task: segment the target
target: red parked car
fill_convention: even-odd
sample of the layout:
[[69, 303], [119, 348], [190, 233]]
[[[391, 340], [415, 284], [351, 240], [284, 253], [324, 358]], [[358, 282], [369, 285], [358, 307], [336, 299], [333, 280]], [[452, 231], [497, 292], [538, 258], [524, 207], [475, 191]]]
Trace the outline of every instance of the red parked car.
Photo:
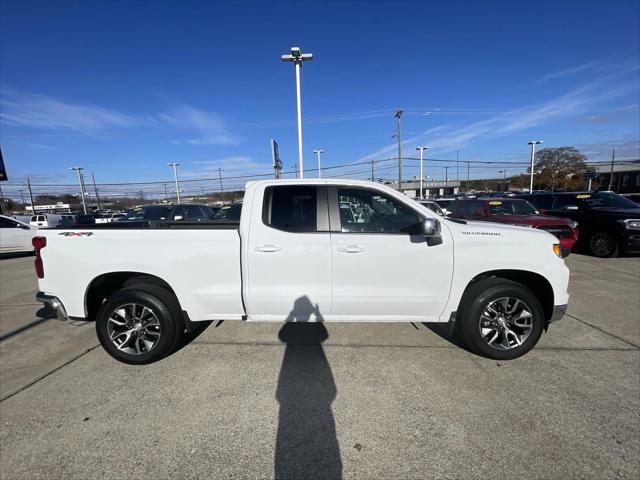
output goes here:
[[545, 230], [558, 238], [564, 255], [568, 255], [578, 239], [578, 223], [565, 218], [555, 217], [542, 214], [526, 200], [510, 198], [502, 199], [462, 199], [453, 201], [448, 207], [450, 217], [471, 220], [488, 221], [523, 226]]

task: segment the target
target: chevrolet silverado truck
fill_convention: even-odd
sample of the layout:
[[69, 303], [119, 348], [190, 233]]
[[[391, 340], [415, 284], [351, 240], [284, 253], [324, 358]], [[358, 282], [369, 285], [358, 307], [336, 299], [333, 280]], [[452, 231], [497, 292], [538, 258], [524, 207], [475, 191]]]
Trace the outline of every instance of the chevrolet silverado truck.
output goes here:
[[[568, 274], [557, 238], [544, 231], [515, 226], [443, 218], [392, 188], [376, 183], [351, 180], [317, 180], [256, 181], [247, 184], [239, 222], [225, 221], [196, 222], [150, 221], [113, 223], [80, 228], [66, 227], [43, 231], [33, 240], [39, 288], [37, 299], [56, 310], [59, 318], [95, 320], [96, 333], [104, 349], [117, 360], [133, 364], [151, 363], [171, 353], [197, 322], [219, 320], [254, 321], [401, 322], [435, 322], [448, 324], [477, 354], [496, 359], [514, 359], [533, 348], [550, 323], [562, 318], [568, 302]], [[345, 204], [353, 214], [345, 216]]]

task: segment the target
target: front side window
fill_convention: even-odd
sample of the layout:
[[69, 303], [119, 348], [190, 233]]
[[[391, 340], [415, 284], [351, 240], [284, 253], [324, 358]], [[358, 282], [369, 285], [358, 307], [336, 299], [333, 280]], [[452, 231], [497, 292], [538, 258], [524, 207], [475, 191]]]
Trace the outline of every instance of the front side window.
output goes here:
[[16, 224], [12, 221], [8, 219], [1, 217], [0, 218], [0, 228], [15, 228]]
[[553, 210], [563, 210], [569, 207], [580, 207], [581, 202], [576, 195], [558, 195], [555, 200], [553, 206]]
[[[362, 233], [409, 233], [420, 221], [419, 215], [409, 207], [398, 201], [378, 191], [359, 188], [337, 188], [341, 212], [341, 228], [342, 232], [351, 233], [355, 232]], [[348, 206], [350, 213], [346, 213]]]
[[317, 186], [310, 186], [288, 185], [284, 186], [269, 187], [265, 193], [265, 197], [264, 222], [271, 227], [290, 232], [317, 232]]

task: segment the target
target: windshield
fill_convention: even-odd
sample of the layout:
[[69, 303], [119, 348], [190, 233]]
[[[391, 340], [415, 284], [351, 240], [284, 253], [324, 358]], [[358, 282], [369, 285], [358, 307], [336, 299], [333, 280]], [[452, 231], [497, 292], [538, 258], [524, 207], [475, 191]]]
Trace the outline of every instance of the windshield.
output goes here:
[[156, 220], [163, 220], [168, 217], [171, 207], [167, 206], [158, 205], [156, 206], [150, 206], [140, 207], [126, 213], [126, 215], [120, 220], [125, 221]]
[[534, 207], [525, 200], [496, 200], [487, 202], [491, 213], [491, 215], [535, 215], [538, 213]]
[[600, 193], [586, 194], [579, 194], [575, 197], [584, 201], [590, 208], [625, 208], [638, 209], [638, 204], [618, 194], [610, 192], [598, 192]]

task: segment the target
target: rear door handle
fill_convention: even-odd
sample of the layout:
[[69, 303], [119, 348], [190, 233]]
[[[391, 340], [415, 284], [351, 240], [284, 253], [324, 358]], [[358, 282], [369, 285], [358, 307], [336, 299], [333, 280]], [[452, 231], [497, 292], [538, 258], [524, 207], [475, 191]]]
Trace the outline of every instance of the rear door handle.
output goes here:
[[364, 248], [360, 246], [356, 245], [348, 245], [350, 246], [343, 247], [339, 247], [337, 250], [338, 252], [349, 253], [360, 253], [364, 251]]
[[265, 252], [269, 253], [281, 251], [281, 247], [277, 245], [270, 244], [266, 244], [264, 245], [256, 246], [253, 250], [260, 252]]

